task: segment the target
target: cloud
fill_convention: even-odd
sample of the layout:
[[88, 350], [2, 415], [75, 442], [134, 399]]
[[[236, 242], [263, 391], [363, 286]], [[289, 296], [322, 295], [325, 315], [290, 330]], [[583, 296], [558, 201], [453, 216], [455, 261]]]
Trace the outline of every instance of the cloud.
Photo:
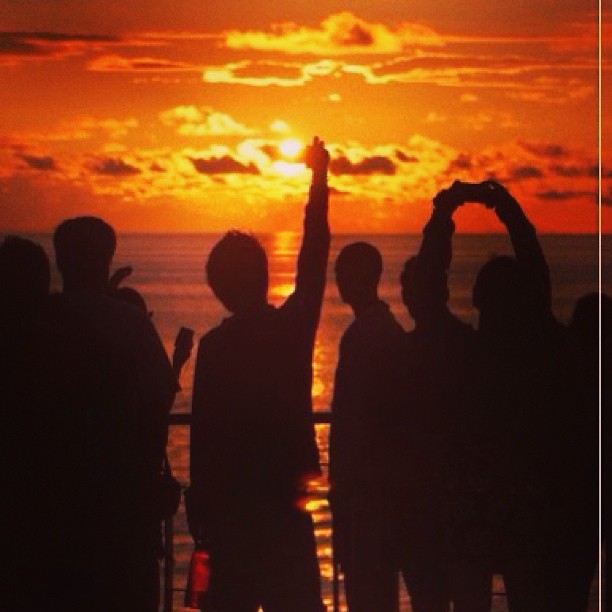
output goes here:
[[122, 119], [101, 119], [88, 116], [84, 116], [65, 121], [54, 127], [42, 132], [16, 132], [11, 136], [22, 141], [37, 142], [58, 142], [79, 141], [98, 138], [117, 140], [127, 135], [129, 131], [139, 126], [139, 121], [133, 117]]
[[[183, 219], [184, 227], [194, 227], [190, 215], [197, 215], [203, 229], [219, 229], [248, 222], [250, 227], [263, 231], [281, 227], [298, 228], [299, 208], [308, 187], [308, 171], [292, 177], [278, 172], [274, 165], [276, 138], [247, 138], [230, 146], [208, 142], [205, 149], [190, 147], [125, 148], [122, 153], [52, 153], [56, 172], [32, 171], [23, 156], [44, 160], [44, 155], [23, 141], [20, 147], [9, 141], [0, 148], [0, 180], [11, 193], [0, 197], [11, 209], [4, 212], [0, 203], [0, 218], [6, 221], [3, 227], [34, 221], [25, 217], [23, 200], [25, 185], [35, 186], [49, 210], [35, 222], [48, 226], [68, 213], [68, 208], [86, 206], [95, 200], [107, 207], [98, 209], [105, 215], [113, 209], [124, 218], [122, 227], [149, 229], [153, 223], [160, 230], [164, 223], [179, 227], [177, 219]], [[353, 141], [328, 143], [332, 158], [332, 175], [330, 181], [338, 205], [331, 208], [339, 231], [398, 230], [420, 231], [430, 213], [431, 197], [456, 179], [476, 182], [492, 176], [508, 185], [540, 231], [567, 231], [568, 224], [574, 231], [594, 231], [596, 180], [587, 171], [578, 176], [566, 176], [555, 171], [555, 165], [586, 170], [597, 164], [584, 151], [567, 148], [562, 159], [542, 157], [528, 151], [516, 140], [482, 148], [456, 147], [416, 134], [406, 140], [373, 146]], [[473, 217], [461, 219], [459, 231], [482, 231], [484, 212], [474, 209]], [[68, 187], [81, 194], [73, 202], [61, 204]], [[156, 209], [154, 215], [143, 214], [149, 204]], [[134, 211], [128, 224], [123, 213], [128, 210]], [[202, 201], [203, 185], [210, 196]], [[590, 205], [594, 214], [590, 217], [584, 212]], [[493, 222], [485, 227], [497, 232]], [[80, 208], [73, 214], [84, 214]]]
[[82, 54], [89, 50], [96, 50], [106, 46], [119, 44], [120, 39], [114, 36], [98, 35], [86, 35], [46, 32], [5, 31], [0, 33], [0, 63], [12, 65], [25, 61], [61, 59], [71, 56]]
[[142, 173], [140, 169], [126, 162], [120, 158], [113, 158], [107, 157], [94, 162], [89, 166], [92, 171], [97, 174], [112, 176], [130, 176]]
[[473, 166], [472, 156], [467, 153], [460, 153], [456, 158], [452, 160], [449, 166], [449, 172], [470, 170]]
[[25, 154], [20, 156], [22, 160], [26, 162], [28, 165], [30, 167], [37, 170], [48, 171], [55, 170], [56, 168], [55, 160], [50, 156], [41, 156], [25, 155]]
[[225, 33], [225, 45], [232, 49], [246, 49], [281, 52], [290, 54], [337, 55], [362, 54], [390, 54], [397, 53], [416, 46], [442, 46], [442, 39], [429, 27], [414, 23], [401, 23], [394, 27], [378, 23], [369, 22], [356, 16], [350, 12], [345, 11], [331, 15], [322, 21], [319, 28], [298, 25], [292, 22], [274, 24], [269, 32], [253, 31], [243, 32], [234, 30]]
[[[584, 177], [597, 178], [598, 176], [599, 169], [597, 165], [582, 166], [570, 165], [551, 165], [551, 171], [559, 176], [570, 178], [577, 178]], [[605, 171], [601, 174], [606, 178], [606, 173]]]
[[90, 116], [75, 120], [74, 124], [79, 130], [94, 131], [104, 131], [108, 137], [114, 139], [118, 139], [126, 135], [129, 130], [139, 127], [139, 122], [136, 118], [132, 117], [124, 119], [97, 119]]
[[364, 175], [379, 174], [392, 175], [396, 173], [396, 166], [390, 159], [381, 155], [373, 155], [375, 156], [365, 158], [357, 162], [350, 161], [346, 156], [341, 156], [330, 160], [329, 170], [332, 174], [339, 175]]
[[406, 163], [415, 163], [419, 161], [418, 157], [417, 157], [413, 155], [409, 155], [404, 152], [400, 149], [396, 149], [395, 154], [396, 158], [401, 162]]
[[262, 144], [259, 148], [267, 157], [274, 161], [282, 159], [282, 155], [279, 149], [278, 145], [272, 144]]
[[519, 145], [528, 152], [539, 157], [552, 158], [557, 158], [566, 156], [568, 152], [565, 147], [559, 144], [523, 141], [519, 141]]
[[220, 157], [202, 158], [189, 158], [194, 167], [198, 173], [214, 175], [219, 174], [259, 174], [259, 170], [255, 164], [251, 162], [244, 164], [238, 161], [229, 155], [225, 155]]
[[164, 111], [159, 114], [160, 121], [165, 125], [176, 129], [178, 133], [184, 136], [245, 136], [253, 134], [254, 130], [246, 127], [227, 114], [216, 111], [208, 107], [197, 107], [193, 105], [183, 105]]
[[145, 57], [131, 58], [121, 56], [116, 55], [105, 55], [92, 59], [87, 65], [87, 69], [94, 72], [135, 72], [139, 73], [144, 72], [198, 72], [203, 68], [188, 62], [158, 58]]
[[521, 180], [535, 178], [540, 178], [544, 175], [541, 169], [537, 167], [529, 165], [519, 166], [511, 169], [510, 174], [510, 178], [513, 180]]
[[589, 197], [596, 198], [596, 193], [589, 191], [585, 191], [567, 190], [561, 191], [553, 189], [543, 192], [538, 192], [536, 195], [540, 200], [563, 201], [584, 197]]
[[[344, 76], [361, 78], [367, 85], [432, 85], [443, 87], [497, 90], [502, 91], [509, 97], [533, 102], [558, 105], [591, 97], [595, 91], [594, 85], [583, 78], [565, 75], [570, 67], [551, 63], [543, 64], [532, 59], [514, 57], [510, 59], [493, 55], [475, 57], [463, 54], [432, 54], [428, 52], [417, 52], [413, 56], [369, 63], [348, 62], [343, 59], [324, 59], [314, 62], [288, 62], [248, 59], [205, 67], [202, 72], [202, 81], [212, 84], [231, 84], [253, 86], [301, 87], [314, 80], [327, 77], [337, 79]], [[474, 102], [479, 99], [473, 94], [468, 94], [463, 100]], [[546, 75], [558, 70], [562, 76], [556, 79]]]
[[272, 122], [269, 127], [270, 131], [274, 133], [281, 134], [287, 134], [291, 132], [291, 129], [288, 123], [282, 120], [277, 119]]
[[447, 116], [443, 115], [441, 115], [438, 113], [434, 111], [430, 111], [425, 118], [425, 123], [429, 123], [432, 124], [437, 123], [441, 123], [447, 121]]
[[547, 164], [542, 160], [528, 153], [516, 141], [500, 146], [488, 147], [480, 151], [458, 151], [455, 156], [450, 159], [447, 167], [444, 172], [450, 180], [481, 181], [487, 179], [494, 179], [502, 182], [527, 183], [535, 179], [545, 179], [548, 175]]
[[289, 87], [302, 86], [311, 81], [314, 75], [330, 74], [331, 70], [322, 73], [321, 67], [330, 63], [325, 61], [315, 64], [302, 65], [297, 63], [245, 60], [220, 66], [211, 66], [204, 69], [202, 76], [204, 82], [217, 84], [222, 83], [265, 87], [270, 86]]
[[139, 32], [136, 41], [142, 45], [150, 44], [155, 46], [171, 44], [182, 41], [194, 41], [217, 40], [223, 39], [223, 35], [220, 33], [211, 32], [167, 30], [168, 31], [159, 31]]
[[486, 62], [480, 57], [477, 65], [473, 65], [473, 58], [465, 55], [450, 63], [447, 56], [426, 57], [420, 57], [369, 64], [342, 64], [337, 72], [360, 76], [369, 85], [409, 84], [416, 85], [435, 85], [441, 87], [504, 91], [507, 96], [540, 103], [561, 105], [568, 102], [591, 97], [595, 91], [594, 85], [581, 78], [565, 76], [554, 79], [549, 79], [542, 76], [556, 70], [564, 70], [563, 66], [535, 64], [529, 60], [509, 66], [500, 58], [491, 55]]

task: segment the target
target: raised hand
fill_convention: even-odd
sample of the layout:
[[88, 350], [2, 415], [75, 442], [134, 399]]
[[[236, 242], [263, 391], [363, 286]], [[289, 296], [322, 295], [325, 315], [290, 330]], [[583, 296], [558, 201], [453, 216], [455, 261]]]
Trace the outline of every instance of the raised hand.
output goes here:
[[193, 348], [193, 341], [194, 331], [188, 328], [181, 327], [176, 337], [172, 360], [173, 369], [178, 380], [183, 366], [190, 356]]
[[464, 201], [459, 192], [458, 186], [460, 185], [460, 181], [454, 181], [450, 188], [441, 190], [433, 199], [433, 203], [435, 208], [438, 213], [451, 218], [455, 210], [464, 203]]
[[329, 154], [325, 147], [325, 143], [316, 136], [315, 136], [311, 144], [306, 149], [304, 158], [307, 165], [313, 172], [313, 184], [317, 184], [326, 183], [329, 160]]
[[108, 285], [110, 289], [117, 289], [123, 280], [132, 274], [133, 270], [132, 266], [127, 266], [116, 269], [108, 281]]
[[489, 203], [485, 205], [489, 208], [493, 208], [501, 221], [506, 224], [517, 215], [523, 215], [520, 206], [516, 200], [504, 186], [494, 180], [490, 180], [484, 182], [491, 190], [492, 195]]

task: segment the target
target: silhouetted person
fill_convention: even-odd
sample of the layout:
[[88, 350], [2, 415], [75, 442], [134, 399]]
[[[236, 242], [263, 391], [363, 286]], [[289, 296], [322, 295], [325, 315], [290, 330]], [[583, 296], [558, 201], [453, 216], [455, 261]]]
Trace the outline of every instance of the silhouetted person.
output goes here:
[[298, 258], [295, 292], [277, 309], [267, 302], [268, 268], [265, 251], [252, 236], [230, 231], [211, 251], [206, 268], [208, 281], [214, 293], [232, 315], [200, 339], [194, 383], [191, 437], [191, 483], [188, 510], [191, 531], [195, 540], [207, 540], [210, 548], [212, 604], [220, 612], [255, 611], [261, 605], [266, 612], [318, 612], [323, 609], [312, 519], [298, 506], [306, 480], [320, 473], [311, 412], [312, 356], [323, 296], [330, 239], [327, 217], [328, 199], [327, 178], [328, 155], [321, 141], [315, 139], [307, 157], [314, 176], [305, 215], [303, 243]]
[[[401, 448], [397, 462], [402, 471], [399, 476], [397, 520], [400, 530], [398, 555], [408, 569], [405, 574], [413, 579], [409, 589], [417, 606], [427, 610], [447, 610], [452, 600], [455, 612], [486, 612], [490, 609], [491, 571], [486, 555], [482, 519], [473, 500], [465, 501], [466, 491], [457, 486], [459, 480], [470, 475], [472, 411], [467, 398], [474, 351], [474, 331], [450, 312], [447, 272], [452, 256], [450, 248], [422, 253], [428, 246], [425, 240], [420, 254], [406, 261], [401, 276], [402, 299], [415, 323], [414, 330], [406, 334], [403, 355], [403, 410], [399, 415], [397, 429], [400, 434]], [[460, 517], [450, 509], [459, 505], [463, 509]]]
[[390, 554], [390, 540], [392, 533], [387, 495], [390, 487], [388, 457], [390, 416], [397, 412], [398, 394], [397, 374], [403, 330], [393, 316], [387, 304], [378, 298], [378, 286], [383, 267], [381, 255], [375, 247], [365, 242], [357, 242], [344, 247], [338, 256], [335, 266], [336, 280], [341, 299], [353, 309], [355, 319], [342, 336], [335, 378], [330, 435], [330, 497], [332, 506], [335, 554], [344, 572], [346, 597], [350, 612], [392, 612], [398, 610], [398, 566]]
[[7, 236], [1, 241], [0, 280], [2, 288], [0, 295], [0, 321], [4, 333], [10, 333], [12, 328], [31, 324], [45, 307], [49, 292], [50, 272], [50, 265], [46, 254], [41, 246], [29, 240], [16, 236]]
[[[132, 287], [126, 286], [120, 286], [120, 283], [132, 273], [132, 269], [129, 265], [118, 269], [112, 274], [109, 282], [108, 293], [110, 296], [133, 306], [145, 313], [151, 318], [153, 317], [153, 312], [149, 311], [145, 300], [141, 293]], [[193, 330], [181, 326], [175, 338], [173, 353], [171, 360], [172, 368], [178, 385], [181, 373], [184, 365], [191, 355], [193, 347]]]
[[[177, 512], [181, 498], [181, 484], [172, 476], [172, 467], [167, 454], [164, 459], [162, 469], [163, 475], [160, 479], [161, 485], [158, 491], [158, 502], [156, 506], [159, 516], [165, 520], [169, 519]], [[122, 280], [131, 274], [132, 267], [121, 268], [113, 274], [109, 283], [108, 293], [112, 298], [117, 299], [135, 307], [152, 318], [153, 313], [149, 311], [144, 297], [134, 288], [118, 285]], [[180, 379], [182, 368], [190, 356], [193, 348], [193, 330], [181, 326], [175, 340], [171, 363], [173, 373], [175, 377], [177, 391], [181, 390]], [[164, 543], [161, 525], [158, 532], [159, 553], [160, 559], [163, 555]]]
[[[92, 455], [92, 470], [100, 472], [98, 494], [109, 490], [112, 478], [118, 480], [117, 509], [123, 505], [123, 512], [117, 512], [105, 527], [93, 536], [98, 549], [92, 571], [92, 588], [96, 593], [93, 604], [101, 610], [157, 610], [159, 597], [158, 555], [160, 518], [155, 511], [159, 493], [160, 474], [168, 435], [167, 416], [172, 405], [176, 388], [176, 381], [158, 334], [146, 314], [140, 310], [107, 295], [110, 267], [116, 244], [114, 229], [101, 219], [93, 217], [78, 217], [62, 222], [54, 232], [54, 244], [57, 265], [63, 280], [62, 305], [81, 318], [116, 352], [116, 360], [132, 373], [132, 384], [123, 388], [123, 397], [117, 401], [113, 420], [101, 413], [89, 425], [88, 450]], [[99, 510], [100, 516], [111, 513], [111, 509]], [[92, 504], [91, 513], [96, 513], [96, 505]], [[96, 489], [91, 495], [96, 499]]]
[[[567, 426], [570, 436], [567, 453], [572, 459], [569, 465], [571, 478], [567, 483], [566, 489], [570, 502], [568, 515], [563, 526], [565, 539], [573, 542], [575, 549], [575, 560], [573, 567], [578, 581], [582, 580], [583, 588], [578, 594], [585, 606], [589, 593], [589, 589], [597, 563], [599, 532], [598, 515], [601, 510], [601, 531], [604, 548], [607, 544], [607, 511], [610, 506], [609, 468], [610, 418], [612, 407], [612, 394], [609, 387], [612, 376], [612, 300], [608, 294], [592, 292], [579, 298], [574, 307], [568, 329], [573, 355], [573, 375], [577, 383], [575, 401], [570, 405]], [[598, 478], [599, 448], [597, 441], [601, 430], [601, 457], [602, 481]], [[599, 484], [601, 488], [601, 506], [599, 506]], [[604, 583], [602, 593], [606, 592]]]
[[[129, 373], [116, 359], [116, 353], [81, 319], [48, 296], [49, 262], [42, 248], [30, 241], [9, 236], [0, 246], [0, 383], [3, 420], [1, 449], [2, 457], [2, 543], [2, 584], [0, 588], [0, 608], [17, 612], [39, 609], [41, 605], [64, 610], [81, 609], [91, 601], [90, 577], [92, 536], [101, 526], [96, 520], [102, 506], [112, 508], [115, 496], [111, 494], [102, 499], [93, 493], [92, 482], [99, 488], [101, 472], [94, 473], [89, 437], [91, 424], [103, 414], [105, 423], [113, 419], [115, 410], [131, 381]], [[120, 486], [114, 481], [113, 491]]]
[[[565, 488], [571, 480], [571, 462], [566, 449], [573, 442], [569, 424], [576, 411], [572, 365], [565, 332], [552, 316], [549, 271], [534, 229], [513, 197], [498, 183], [487, 181], [475, 187], [457, 182], [434, 198], [435, 209], [425, 231], [419, 259], [425, 270], [435, 269], [446, 261], [439, 253], [449, 253], [454, 226], [451, 213], [465, 201], [478, 201], [493, 209], [508, 231], [516, 257], [496, 257], [483, 266], [477, 276], [473, 291], [473, 303], [480, 313], [469, 399], [472, 406], [470, 435], [475, 501], [485, 506], [484, 526], [491, 534], [490, 546], [497, 569], [503, 573], [510, 610], [514, 612], [585, 610], [584, 605], [576, 603], [584, 586], [573, 570], [567, 571], [575, 561], [575, 547], [564, 539], [563, 521], [571, 514], [571, 504]], [[457, 485], [469, 492], [467, 478]]]
[[[28, 583], [37, 568], [32, 556], [40, 542], [45, 547], [49, 542], [46, 532], [40, 529], [39, 521], [46, 523], [46, 516], [51, 515], [57, 519], [58, 498], [46, 488], [41, 459], [37, 446], [40, 442], [40, 425], [37, 421], [42, 407], [28, 391], [37, 384], [38, 372], [31, 366], [37, 355], [30, 355], [30, 349], [37, 346], [38, 320], [48, 297], [50, 273], [48, 259], [42, 247], [30, 241], [14, 236], [7, 236], [0, 244], [0, 405], [2, 409], [2, 435], [0, 444], [2, 495], [0, 501], [2, 546], [0, 550], [1, 570], [4, 577], [0, 585], [0, 608], [22, 611], [33, 609], [37, 599], [45, 589]], [[39, 575], [46, 587], [56, 576], [44, 571]], [[28, 585], [34, 591], [31, 595], [24, 591]], [[43, 451], [43, 459], [50, 460]]]

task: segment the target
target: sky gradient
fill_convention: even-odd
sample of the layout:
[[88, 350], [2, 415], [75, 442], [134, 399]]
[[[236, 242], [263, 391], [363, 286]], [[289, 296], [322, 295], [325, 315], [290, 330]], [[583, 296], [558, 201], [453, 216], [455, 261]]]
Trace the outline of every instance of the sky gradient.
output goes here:
[[[338, 232], [420, 232], [436, 192], [456, 179], [476, 181], [494, 177], [512, 190], [540, 232], [596, 232], [598, 215], [598, 17], [602, 22], [605, 42], [612, 12], [598, 13], [598, 3], [581, 0], [539, 0], [507, 2], [428, 0], [391, 0], [314, 3], [304, 0], [273, 3], [256, 0], [158, 0], [154, 3], [66, 0], [0, 0], [0, 231], [49, 230], [65, 217], [83, 214], [101, 215], [121, 231], [222, 231], [231, 227], [260, 231], [299, 230], [309, 174], [291, 149], [318, 134], [331, 151], [332, 229]], [[603, 231], [612, 232], [612, 161], [605, 156], [612, 125], [606, 109], [600, 121], [604, 147], [601, 172]], [[489, 210], [471, 204], [457, 213], [459, 231], [501, 231], [501, 226]], [[606, 60], [602, 72], [603, 92], [611, 82]]]

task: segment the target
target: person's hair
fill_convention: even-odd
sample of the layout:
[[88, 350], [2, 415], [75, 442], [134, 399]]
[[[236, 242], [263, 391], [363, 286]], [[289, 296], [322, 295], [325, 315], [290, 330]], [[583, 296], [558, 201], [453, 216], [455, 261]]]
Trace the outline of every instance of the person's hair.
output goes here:
[[57, 265], [65, 281], [69, 281], [72, 285], [85, 286], [102, 284], [107, 281], [110, 266], [116, 247], [116, 237], [114, 229], [107, 223], [100, 218], [89, 216], [83, 216], [65, 220], [56, 228], [53, 239]]
[[231, 230], [212, 248], [206, 266], [207, 281], [215, 295], [230, 312], [236, 312], [266, 302], [268, 286], [268, 260], [264, 249], [254, 236], [239, 231]]
[[338, 256], [335, 263], [335, 271], [340, 274], [344, 272], [354, 272], [358, 274], [361, 281], [365, 284], [372, 285], [377, 285], [383, 270], [383, 263], [381, 255], [378, 249], [369, 243], [363, 242], [356, 242], [343, 247]]
[[336, 282], [342, 300], [353, 307], [366, 304], [377, 297], [377, 291], [383, 267], [382, 258], [377, 248], [366, 242], [355, 242], [344, 247], [340, 252], [335, 263]]
[[50, 276], [50, 267], [49, 260], [43, 248], [32, 241], [17, 236], [9, 235], [0, 244], [0, 315], [3, 320], [23, 320], [33, 317], [42, 305], [49, 294]]
[[481, 312], [486, 311], [512, 314], [522, 312], [529, 301], [531, 293], [526, 272], [516, 259], [508, 256], [498, 256], [491, 259], [480, 268], [473, 288], [472, 303]]

